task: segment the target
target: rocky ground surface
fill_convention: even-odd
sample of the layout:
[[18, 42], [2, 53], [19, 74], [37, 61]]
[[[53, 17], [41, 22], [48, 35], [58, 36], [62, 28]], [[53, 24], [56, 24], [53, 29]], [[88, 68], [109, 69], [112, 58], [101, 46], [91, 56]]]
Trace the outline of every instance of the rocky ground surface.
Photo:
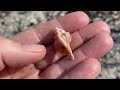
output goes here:
[[[90, 17], [92, 21], [97, 20], [103, 20], [107, 22], [110, 26], [112, 32], [111, 34], [113, 38], [115, 43], [114, 47], [107, 55], [103, 57], [101, 62], [102, 64], [102, 71], [100, 75], [99, 74], [98, 79], [119, 79], [120, 77], [120, 11], [85, 11]], [[59, 16], [65, 15], [66, 14], [71, 12], [69, 11], [0, 11], [0, 35], [8, 38], [18, 33], [23, 31], [27, 28], [38, 23], [46, 22], [46, 21], [50, 20]]]

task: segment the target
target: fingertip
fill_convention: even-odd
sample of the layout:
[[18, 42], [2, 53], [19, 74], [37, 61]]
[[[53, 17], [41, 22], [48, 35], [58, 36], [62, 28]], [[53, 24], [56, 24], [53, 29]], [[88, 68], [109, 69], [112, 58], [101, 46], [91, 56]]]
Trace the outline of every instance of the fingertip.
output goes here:
[[82, 28], [86, 26], [86, 24], [87, 26], [90, 20], [87, 14], [81, 11], [76, 11], [78, 12], [74, 12], [64, 15], [66, 16], [62, 16], [57, 19], [64, 29], [65, 30], [71, 32], [73, 32]]
[[[110, 51], [113, 47], [114, 43], [112, 38], [109, 34], [102, 32], [104, 33], [101, 33], [97, 35], [96, 34], [96, 38], [98, 38], [99, 42], [98, 44], [102, 45], [101, 46], [101, 48], [102, 52], [106, 52], [106, 53]], [[100, 44], [100, 43], [101, 43], [102, 44]]]
[[97, 28], [98, 28], [103, 31], [108, 33], [109, 35], [111, 33], [109, 25], [105, 22], [100, 20], [96, 21], [95, 20], [94, 24], [96, 27]]
[[41, 55], [41, 60], [44, 58], [47, 52], [47, 51], [46, 47], [42, 45], [43, 49], [42, 53], [43, 52], [42, 54], [44, 55]]
[[[87, 58], [89, 59], [84, 60], [79, 66], [81, 70], [82, 76], [80, 74], [81, 77], [80, 78], [90, 79], [94, 79], [100, 74], [101, 70], [101, 66], [100, 62], [96, 59], [92, 58]], [[84, 70], [84, 71], [83, 72], [83, 70]], [[86, 70], [86, 71], [85, 72], [85, 70]]]
[[89, 67], [91, 70], [92, 78], [96, 78], [96, 76], [98, 76], [100, 74], [101, 70], [101, 66], [100, 62], [96, 59], [92, 58], [88, 58], [90, 59], [87, 59], [85, 63], [87, 64], [85, 65], [90, 65], [90, 67]]
[[101, 70], [101, 66], [97, 59], [91, 58], [87, 58], [89, 59], [86, 59], [79, 64], [67, 74], [62, 78], [64, 79], [94, 79], [100, 74]]
[[110, 51], [113, 47], [113, 45], [114, 43], [112, 38], [108, 33], [102, 32], [98, 34], [97, 34], [86, 43], [81, 47], [82, 53], [83, 51], [85, 55], [89, 57], [96, 58], [97, 58], [97, 59], [102, 57]]
[[26, 54], [30, 55], [28, 54], [32, 54], [28, 57], [32, 57], [32, 56], [37, 60], [42, 60], [46, 54], [46, 50], [45, 46], [41, 45], [33, 44], [29, 45], [23, 45], [22, 47], [24, 52], [26, 52]]
[[108, 45], [108, 49], [111, 50], [113, 47], [114, 43], [112, 37], [110, 35], [106, 34], [106, 38], [105, 43], [107, 47]]
[[[87, 14], [84, 12], [83, 11], [77, 11], [72, 14], [75, 15], [77, 20], [78, 19], [78, 22], [82, 22], [82, 23], [87, 25], [90, 22], [90, 19]], [[84, 23], [83, 22], [84, 22]]]
[[[41, 61], [45, 56], [47, 52], [47, 51], [46, 47], [42, 45], [38, 45], [38, 50], [39, 48], [38, 52], [30, 52], [32, 54], [33, 53], [33, 55], [34, 59], [32, 63], [35, 63]], [[35, 60], [35, 61], [34, 62], [34, 60]]]

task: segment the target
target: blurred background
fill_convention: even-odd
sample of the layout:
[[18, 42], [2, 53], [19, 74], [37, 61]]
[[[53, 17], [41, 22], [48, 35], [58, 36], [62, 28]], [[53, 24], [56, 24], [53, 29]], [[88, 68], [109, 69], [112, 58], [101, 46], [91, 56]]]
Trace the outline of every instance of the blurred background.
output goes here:
[[[101, 62], [102, 66], [102, 70], [101, 74], [96, 78], [101, 79], [119, 79], [120, 77], [120, 11], [85, 11], [91, 19], [92, 21], [99, 20], [103, 20], [108, 23], [110, 27], [112, 32], [111, 35], [113, 38], [115, 43], [114, 47], [107, 55], [102, 58]], [[46, 22], [52, 19], [57, 17], [62, 16], [68, 13], [72, 12], [74, 11], [0, 11], [0, 35], [8, 38], [20, 32], [33, 25], [40, 23]]]

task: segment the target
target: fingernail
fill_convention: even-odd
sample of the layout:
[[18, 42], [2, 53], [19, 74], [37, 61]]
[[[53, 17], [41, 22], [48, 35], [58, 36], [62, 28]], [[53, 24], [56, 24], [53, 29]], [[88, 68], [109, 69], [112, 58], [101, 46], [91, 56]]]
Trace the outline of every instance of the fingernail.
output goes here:
[[31, 52], [39, 52], [44, 51], [42, 50], [46, 48], [42, 45], [24, 45], [23, 48], [28, 51]]

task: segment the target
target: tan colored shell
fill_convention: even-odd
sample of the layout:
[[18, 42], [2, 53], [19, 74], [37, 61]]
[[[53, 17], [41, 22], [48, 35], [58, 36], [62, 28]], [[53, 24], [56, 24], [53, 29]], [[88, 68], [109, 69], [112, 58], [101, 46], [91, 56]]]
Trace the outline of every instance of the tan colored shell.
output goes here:
[[[55, 32], [55, 41], [58, 42], [60, 46], [57, 45], [57, 47], [59, 47], [60, 50], [60, 46], [64, 47], [66, 51], [70, 54], [72, 60], [74, 60], [74, 57], [70, 46], [70, 42], [71, 42], [72, 38], [69, 32], [65, 32], [64, 30], [56, 27], [56, 32]], [[64, 51], [64, 50], [63, 51]]]

